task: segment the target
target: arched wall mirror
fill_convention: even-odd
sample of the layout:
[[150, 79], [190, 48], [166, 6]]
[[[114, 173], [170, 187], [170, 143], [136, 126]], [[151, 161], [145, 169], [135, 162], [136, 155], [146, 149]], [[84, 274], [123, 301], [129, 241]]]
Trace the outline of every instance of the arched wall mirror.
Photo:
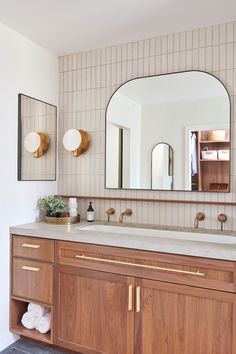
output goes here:
[[172, 147], [166, 143], [159, 143], [154, 146], [152, 151], [151, 162], [151, 188], [161, 190], [161, 189], [168, 190], [173, 190], [173, 162], [174, 164], [173, 157], [174, 155]]
[[[131, 189], [141, 189], [191, 191], [214, 191], [225, 192], [229, 191], [230, 173], [230, 103], [229, 96], [225, 87], [217, 78], [210, 74], [198, 71], [183, 72], [139, 78], [128, 81], [116, 90], [110, 99], [106, 112], [106, 159], [105, 184], [106, 188]], [[152, 182], [152, 150], [154, 146], [163, 142], [171, 146], [174, 152], [173, 178], [171, 189], [170, 182], [160, 185]]]

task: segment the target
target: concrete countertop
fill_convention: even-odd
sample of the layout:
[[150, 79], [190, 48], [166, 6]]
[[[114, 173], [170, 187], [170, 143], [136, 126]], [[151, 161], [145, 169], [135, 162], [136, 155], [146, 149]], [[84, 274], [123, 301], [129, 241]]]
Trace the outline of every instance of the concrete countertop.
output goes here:
[[199, 229], [197, 230], [182, 228], [173, 228], [150, 225], [124, 224], [120, 225], [115, 223], [109, 223], [109, 225], [118, 225], [122, 227], [137, 227], [154, 229], [159, 230], [166, 230], [171, 233], [173, 231], [184, 232], [186, 237], [186, 232], [195, 232], [203, 234], [212, 234], [212, 239], [218, 235], [235, 237], [235, 242], [230, 243], [206, 242], [207, 241], [173, 239], [165, 237], [145, 236], [145, 234], [140, 236], [107, 232], [82, 230], [80, 228], [91, 225], [102, 224], [108, 224], [105, 222], [98, 222], [90, 223], [83, 221], [79, 223], [70, 225], [58, 225], [48, 224], [44, 222], [37, 222], [10, 227], [10, 233], [15, 235], [28, 236], [83, 243], [117, 247], [134, 249], [159, 252], [209, 258], [236, 261], [236, 232], [223, 232]]

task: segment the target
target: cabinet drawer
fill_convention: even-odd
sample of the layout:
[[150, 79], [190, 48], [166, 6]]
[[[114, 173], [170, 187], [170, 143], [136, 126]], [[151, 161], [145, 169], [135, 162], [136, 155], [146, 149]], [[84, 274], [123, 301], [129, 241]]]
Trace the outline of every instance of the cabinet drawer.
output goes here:
[[58, 241], [56, 255], [60, 264], [98, 270], [120, 274], [161, 281], [220, 290], [231, 292], [236, 292], [235, 283], [235, 277], [236, 271], [235, 262], [215, 260], [204, 258], [161, 253], [121, 248]]
[[23, 259], [17, 258], [13, 258], [12, 281], [12, 295], [18, 297], [19, 297], [40, 302], [47, 304], [52, 304], [53, 284], [53, 265], [51, 264]]
[[13, 256], [21, 257], [24, 258], [40, 260], [44, 261], [53, 262], [54, 260], [54, 241], [45, 239], [30, 237], [17, 236], [13, 235]]

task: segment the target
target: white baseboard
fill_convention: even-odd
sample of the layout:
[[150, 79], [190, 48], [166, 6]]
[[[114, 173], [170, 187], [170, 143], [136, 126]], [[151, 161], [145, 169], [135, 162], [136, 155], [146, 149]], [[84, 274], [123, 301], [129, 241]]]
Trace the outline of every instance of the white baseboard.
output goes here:
[[10, 332], [7, 332], [0, 335], [0, 352], [16, 341], [19, 337], [19, 336]]

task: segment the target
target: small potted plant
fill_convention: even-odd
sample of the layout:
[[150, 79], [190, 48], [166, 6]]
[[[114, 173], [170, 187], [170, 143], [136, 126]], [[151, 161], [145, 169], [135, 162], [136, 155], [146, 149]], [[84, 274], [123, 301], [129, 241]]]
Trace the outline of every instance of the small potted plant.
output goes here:
[[67, 205], [66, 203], [61, 197], [52, 195], [49, 195], [42, 198], [40, 203], [41, 209], [45, 214], [46, 216], [45, 218], [47, 222], [56, 223], [60, 223], [60, 222], [59, 218], [63, 218], [68, 217], [68, 213], [66, 213], [66, 209]]

